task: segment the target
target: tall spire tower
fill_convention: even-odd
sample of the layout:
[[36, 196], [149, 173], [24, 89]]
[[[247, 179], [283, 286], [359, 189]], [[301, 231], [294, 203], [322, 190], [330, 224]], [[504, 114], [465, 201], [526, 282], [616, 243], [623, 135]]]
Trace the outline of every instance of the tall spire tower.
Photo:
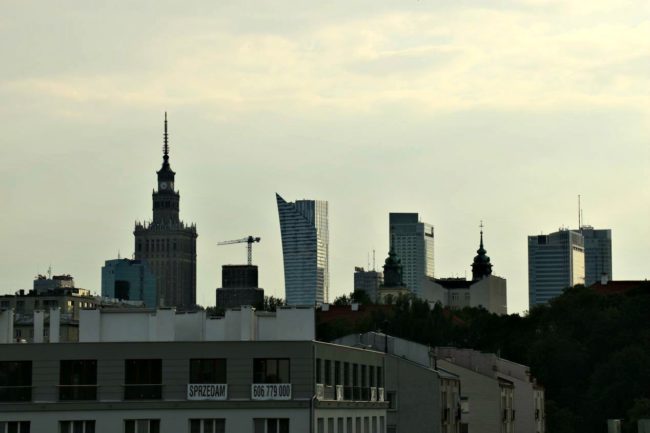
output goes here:
[[195, 224], [185, 224], [179, 217], [179, 208], [180, 194], [175, 188], [175, 173], [169, 163], [169, 139], [167, 113], [164, 114], [163, 159], [162, 167], [157, 172], [157, 189], [152, 193], [153, 209], [153, 220], [148, 222], [136, 222], [134, 233], [135, 239], [135, 259], [146, 261], [156, 277], [159, 306], [174, 306], [181, 310], [192, 309], [196, 304], [196, 243], [197, 233]]
[[483, 241], [483, 230], [484, 226], [481, 220], [480, 229], [480, 245], [476, 255], [473, 262], [472, 267], [473, 281], [480, 280], [492, 274], [492, 265], [489, 256], [487, 256]]

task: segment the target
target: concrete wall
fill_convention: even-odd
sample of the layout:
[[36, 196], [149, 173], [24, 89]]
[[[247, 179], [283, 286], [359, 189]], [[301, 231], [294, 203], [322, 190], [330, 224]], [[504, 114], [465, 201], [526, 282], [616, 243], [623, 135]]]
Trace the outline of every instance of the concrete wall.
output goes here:
[[414, 363], [395, 356], [389, 356], [385, 358], [386, 366], [386, 381], [385, 385], [386, 393], [396, 392], [396, 410], [388, 410], [388, 425], [395, 425], [398, 433], [421, 432], [440, 432], [441, 422], [440, 380], [438, 375], [435, 371], [424, 368]]
[[462, 415], [462, 422], [468, 424], [469, 428], [468, 433], [502, 433], [501, 429], [502, 423], [501, 419], [502, 415], [500, 405], [501, 395], [498, 380], [459, 366], [451, 362], [440, 359], [437, 362], [439, 367], [460, 376], [461, 384], [461, 397], [468, 397], [469, 408], [469, 412]]
[[492, 275], [474, 283], [470, 289], [470, 307], [477, 307], [481, 306], [485, 308], [490, 312], [502, 315], [507, 313], [507, 281], [503, 278]]
[[276, 313], [257, 312], [248, 305], [237, 309], [227, 310], [224, 318], [218, 319], [206, 318], [205, 312], [187, 313], [176, 314], [173, 309], [141, 310], [82, 310], [80, 316], [80, 342], [181, 341], [310, 341], [315, 339], [315, 316], [313, 308], [279, 308]]

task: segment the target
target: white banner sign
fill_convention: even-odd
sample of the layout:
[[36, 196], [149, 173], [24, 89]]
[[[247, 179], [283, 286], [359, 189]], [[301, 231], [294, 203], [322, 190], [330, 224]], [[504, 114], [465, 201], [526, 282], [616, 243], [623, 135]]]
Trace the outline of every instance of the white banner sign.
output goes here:
[[290, 384], [253, 384], [251, 394], [252, 396], [252, 400], [291, 400], [292, 389]]
[[227, 400], [227, 384], [188, 384], [187, 389], [187, 400]]

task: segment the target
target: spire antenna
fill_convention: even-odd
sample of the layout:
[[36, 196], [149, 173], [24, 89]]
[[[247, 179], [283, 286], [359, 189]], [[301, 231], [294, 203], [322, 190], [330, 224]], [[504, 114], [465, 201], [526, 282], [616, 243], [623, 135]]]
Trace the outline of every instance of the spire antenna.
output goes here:
[[164, 123], [164, 143], [163, 147], [164, 159], [167, 160], [168, 158], [169, 150], [168, 133], [168, 129], [167, 112], [165, 112]]
[[482, 249], [484, 248], [483, 241], [483, 231], [484, 225], [482, 219], [480, 222], [480, 248]]

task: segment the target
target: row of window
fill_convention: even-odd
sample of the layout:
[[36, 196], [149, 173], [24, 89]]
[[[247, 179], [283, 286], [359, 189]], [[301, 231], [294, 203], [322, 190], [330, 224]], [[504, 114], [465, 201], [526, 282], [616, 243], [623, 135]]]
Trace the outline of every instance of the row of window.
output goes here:
[[[162, 359], [125, 359], [124, 364], [124, 400], [162, 399]], [[97, 400], [97, 360], [61, 360], [59, 371], [59, 400]], [[0, 401], [32, 401], [32, 361], [1, 361], [0, 366]], [[189, 384], [227, 384], [227, 360], [223, 358], [214, 359], [189, 359], [190, 371]], [[285, 358], [255, 358], [253, 362], [253, 382], [262, 384], [291, 383], [290, 372], [290, 360]]]
[[[255, 418], [253, 421], [253, 429], [254, 433], [289, 433], [289, 419], [283, 418]], [[188, 419], [188, 429], [189, 433], [225, 433], [226, 429], [226, 419]], [[124, 422], [124, 433], [160, 433], [160, 419], [126, 419]], [[59, 422], [59, 433], [95, 433], [96, 420], [65, 420]], [[11, 421], [7, 422], [0, 422], [0, 433], [30, 433], [31, 425], [29, 421]]]
[[316, 358], [316, 383], [331, 386], [340, 385], [365, 388], [368, 387], [383, 387], [383, 374], [381, 366], [368, 365]]
[[363, 417], [359, 417], [317, 418], [317, 433], [384, 433], [384, 428], [385, 420], [383, 416], [367, 416]]

